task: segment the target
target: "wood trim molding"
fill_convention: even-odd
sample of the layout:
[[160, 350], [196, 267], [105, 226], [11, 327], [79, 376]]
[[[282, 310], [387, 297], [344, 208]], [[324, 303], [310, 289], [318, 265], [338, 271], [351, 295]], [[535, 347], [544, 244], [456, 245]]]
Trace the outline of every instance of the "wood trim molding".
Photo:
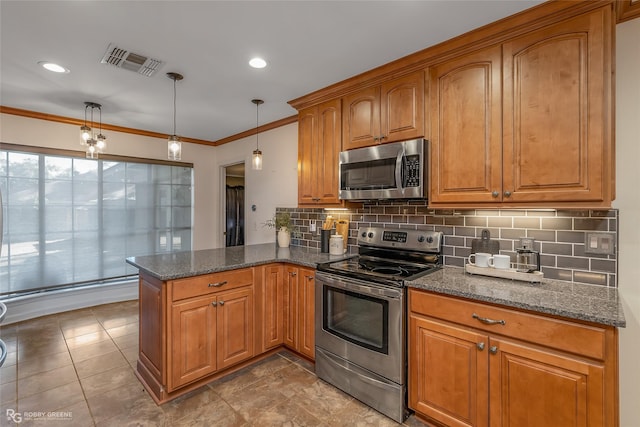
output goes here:
[[[588, 0], [576, 1], [552, 0], [523, 11], [409, 55], [329, 86], [292, 100], [287, 103], [298, 110], [310, 107], [322, 102], [341, 97], [349, 93], [371, 86], [378, 85], [385, 81], [420, 70], [453, 57], [503, 42], [510, 38], [517, 37], [526, 33], [582, 13], [608, 5], [612, 5], [614, 0]], [[640, 0], [631, 0], [636, 2]]]
[[[86, 154], [85, 151], [80, 151], [64, 149], [30, 146], [25, 145], [0, 142], [0, 150], [17, 151], [40, 154], [82, 158], [86, 158]], [[193, 168], [193, 163], [172, 161], [166, 160], [142, 158], [137, 157], [108, 154], [100, 154], [99, 159], [102, 160], [124, 162], [151, 164], [170, 166], [188, 167]]]
[[616, 10], [617, 23], [618, 23], [634, 19], [640, 17], [640, 0], [617, 0], [616, 5], [617, 5]]
[[[55, 115], [27, 110], [4, 106], [0, 105], [0, 113], [14, 115], [36, 119], [51, 121], [78, 126], [84, 125], [84, 120]], [[182, 142], [192, 143], [213, 146], [218, 146], [255, 134], [256, 130], [252, 129], [215, 141], [204, 140], [185, 137], [181, 137]], [[168, 136], [167, 134], [137, 129], [102, 123], [102, 129], [125, 133], [164, 139]], [[297, 114], [286, 118], [262, 125], [258, 127], [258, 132], [263, 132], [293, 123], [297, 122]]]

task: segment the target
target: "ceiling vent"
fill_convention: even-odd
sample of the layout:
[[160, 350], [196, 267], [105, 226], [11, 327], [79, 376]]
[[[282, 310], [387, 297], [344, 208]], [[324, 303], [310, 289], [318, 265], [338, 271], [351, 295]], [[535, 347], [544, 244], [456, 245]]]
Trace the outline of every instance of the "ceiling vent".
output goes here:
[[150, 58], [140, 54], [134, 53], [128, 50], [119, 47], [112, 43], [108, 47], [106, 52], [101, 61], [101, 63], [112, 65], [117, 67], [136, 72], [137, 73], [149, 77], [153, 76], [162, 65], [162, 61]]

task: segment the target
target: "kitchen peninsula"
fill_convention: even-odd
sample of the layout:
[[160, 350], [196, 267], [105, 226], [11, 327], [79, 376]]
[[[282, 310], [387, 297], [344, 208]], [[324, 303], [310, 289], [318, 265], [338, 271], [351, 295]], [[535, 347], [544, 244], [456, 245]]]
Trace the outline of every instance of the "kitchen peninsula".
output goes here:
[[280, 248], [271, 243], [207, 250], [191, 251], [127, 258], [127, 262], [139, 269], [139, 355], [136, 374], [156, 402], [163, 403], [275, 352], [283, 345], [311, 360], [314, 356], [314, 294], [315, 268], [318, 263], [344, 259], [351, 255], [330, 255], [319, 250], [299, 247]]

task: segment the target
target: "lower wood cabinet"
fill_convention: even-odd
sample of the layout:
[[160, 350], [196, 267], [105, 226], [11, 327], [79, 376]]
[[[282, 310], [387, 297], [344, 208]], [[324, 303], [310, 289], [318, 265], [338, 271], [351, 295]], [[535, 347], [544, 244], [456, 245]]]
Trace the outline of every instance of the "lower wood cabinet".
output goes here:
[[422, 417], [449, 426], [576, 426], [589, 427], [618, 425], [617, 406], [617, 332], [615, 328], [569, 321], [423, 292], [411, 288], [409, 296], [409, 406]]
[[284, 279], [285, 283], [284, 290], [285, 312], [284, 331], [284, 345], [309, 358], [315, 360], [314, 298], [315, 274], [315, 270], [297, 267], [292, 265], [286, 265], [284, 268]]
[[284, 345], [312, 360], [315, 354], [314, 333], [314, 294], [315, 270], [282, 263], [265, 265], [166, 281], [161, 281], [141, 271], [139, 283], [140, 307], [140, 334], [139, 357], [136, 373], [156, 402], [163, 403], [200, 386], [231, 369], [251, 363], [253, 359]]
[[170, 333], [167, 339], [170, 348], [171, 372], [169, 387], [170, 391], [216, 371], [254, 357], [254, 327], [253, 318], [254, 314], [253, 299], [254, 293], [253, 286], [247, 286], [227, 291], [221, 291], [209, 296], [191, 299], [172, 304], [171, 311]]

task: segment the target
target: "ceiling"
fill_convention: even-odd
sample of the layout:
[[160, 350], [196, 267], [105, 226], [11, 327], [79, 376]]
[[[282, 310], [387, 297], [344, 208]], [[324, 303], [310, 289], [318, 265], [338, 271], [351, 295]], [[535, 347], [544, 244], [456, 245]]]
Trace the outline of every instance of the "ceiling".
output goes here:
[[[258, 97], [266, 101], [259, 108], [259, 123], [264, 124], [295, 115], [289, 101], [540, 3], [536, 0], [336, 1], [14, 1], [0, 0], [0, 105], [78, 119], [84, 119], [84, 101], [102, 103], [102, 121], [108, 124], [167, 134], [173, 133], [173, 82], [165, 76], [167, 72], [180, 72], [185, 78], [176, 84], [177, 134], [186, 137], [215, 141], [256, 127], [256, 107], [250, 100]], [[149, 77], [100, 62], [110, 43], [163, 62], [156, 74]], [[52, 61], [69, 68], [69, 73], [55, 74], [38, 66], [38, 61]], [[251, 69], [247, 60], [259, 55], [269, 62], [265, 69]]]

